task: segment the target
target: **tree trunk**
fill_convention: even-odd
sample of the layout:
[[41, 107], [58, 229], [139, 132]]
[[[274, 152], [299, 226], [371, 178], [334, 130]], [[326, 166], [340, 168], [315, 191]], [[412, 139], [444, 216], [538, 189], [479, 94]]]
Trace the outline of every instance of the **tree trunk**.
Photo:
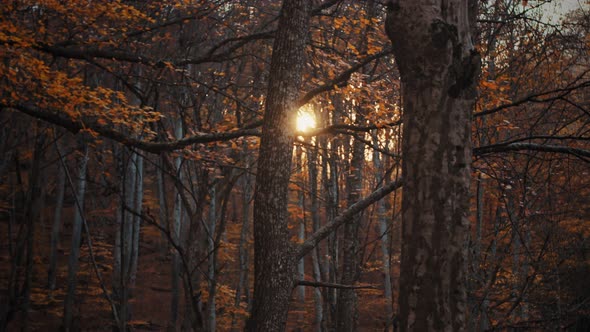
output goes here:
[[207, 322], [209, 331], [216, 331], [216, 305], [215, 301], [216, 287], [216, 254], [214, 254], [215, 248], [215, 236], [217, 220], [216, 210], [217, 210], [216, 204], [217, 196], [216, 184], [212, 184], [210, 190], [210, 201], [207, 231], [207, 244], [208, 242], [207, 251], [209, 253], [208, 268], [208, 273], [209, 295], [207, 303]]
[[[344, 232], [342, 240], [343, 253], [342, 256], [342, 274], [340, 283], [346, 285], [352, 285], [357, 281], [359, 274], [359, 247], [358, 232], [362, 218], [362, 212], [352, 217], [344, 226]], [[337, 305], [337, 318], [336, 331], [355, 331], [357, 322], [358, 314], [357, 310], [358, 302], [355, 289], [346, 288], [338, 290]], [[349, 207], [360, 199], [362, 188], [362, 173], [364, 157], [364, 143], [355, 139], [352, 144], [352, 158], [346, 180], [347, 191], [348, 191], [347, 203]], [[357, 112], [357, 119], [360, 115]]]
[[161, 232], [161, 243], [160, 245], [163, 256], [167, 254], [170, 247], [166, 233], [169, 232], [169, 227], [170, 227], [168, 203], [166, 197], [166, 184], [164, 174], [165, 173], [164, 169], [165, 165], [164, 160], [165, 156], [161, 155], [158, 159], [157, 168], [157, 185], [158, 195], [159, 215], [159, 219], [160, 225], [165, 232]]
[[[56, 283], [57, 255], [57, 250], [62, 222], [62, 213], [65, 190], [65, 185], [66, 175], [64, 166], [66, 163], [65, 157], [58, 166], [58, 179], [56, 185], [56, 198], [54, 220], [52, 225], [50, 245], [50, 253], [49, 255], [50, 261], [48, 269], [48, 289], [52, 291], [56, 288]], [[56, 149], [60, 149], [58, 143], [56, 143]]]
[[[317, 147], [307, 149], [307, 153], [309, 184], [310, 206], [310, 211], [312, 223], [312, 232], [315, 233], [320, 227], [320, 220], [318, 196], [317, 190], [318, 182], [317, 157]], [[322, 295], [320, 289], [316, 287], [313, 291], [314, 295], [315, 309], [315, 319], [314, 323], [316, 331], [322, 331], [323, 311], [323, 306]], [[322, 281], [320, 252], [320, 248], [315, 247], [312, 252], [313, 275], [314, 281]]]
[[309, 2], [304, 0], [290, 0], [284, 2], [281, 10], [278, 29], [274, 43], [270, 70], [269, 85], [263, 123], [256, 180], [254, 211], [255, 267], [254, 301], [247, 327], [248, 331], [281, 331], [285, 329], [290, 297], [294, 284], [296, 262], [293, 246], [290, 242], [288, 225], [287, 198], [292, 159], [292, 145], [294, 137], [293, 119], [300, 86], [304, 60], [306, 39], [309, 28]]
[[[303, 172], [304, 172], [302, 146], [296, 146], [296, 168], [300, 174], [300, 179], [299, 183], [300, 187], [297, 191], [298, 201], [297, 200], [298, 210], [301, 209], [301, 218], [299, 218], [298, 241], [299, 243], [303, 243], [305, 240], [305, 224], [306, 220], [305, 215], [305, 200], [304, 179]], [[298, 262], [297, 269], [297, 280], [305, 280], [305, 258], [301, 258]], [[305, 286], [297, 286], [297, 296], [300, 303], [304, 305], [306, 296]]]
[[247, 143], [244, 143], [244, 155], [246, 167], [245, 173], [242, 179], [242, 228], [240, 233], [239, 250], [239, 276], [238, 285], [236, 289], [236, 300], [235, 305], [238, 307], [242, 300], [242, 296], [245, 296], [245, 302], [247, 303], [249, 309], [250, 299], [248, 280], [249, 268], [248, 241], [250, 233], [250, 229], [252, 189], [250, 170], [250, 155], [248, 151]]
[[[382, 200], [376, 203], [376, 215], [378, 222], [379, 233], [381, 240], [382, 266], [384, 282], [384, 294], [386, 302], [386, 331], [389, 331], [389, 329], [392, 324], [391, 320], [393, 316], [391, 276], [390, 255], [390, 242], [389, 240], [391, 231], [386, 216], [386, 202]], [[380, 153], [375, 149], [373, 153], [373, 161], [374, 171], [378, 174], [377, 183], [385, 183], [383, 175], [384, 175], [384, 169]], [[376, 148], [378, 143], [378, 138], [376, 132], [373, 136], [373, 140]]]
[[[40, 221], [42, 201], [42, 170], [41, 166], [44, 153], [44, 143], [47, 137], [43, 132], [36, 137], [34, 148], [33, 159], [30, 174], [29, 190], [24, 208], [25, 208], [24, 220], [26, 224], [26, 257], [25, 272], [23, 286], [21, 293], [23, 303], [21, 308], [23, 312], [23, 323], [22, 331], [29, 331], [29, 323], [30, 297], [32, 288], [33, 276], [34, 258], [35, 224]], [[38, 124], [35, 128], [39, 128]]]
[[[322, 178], [325, 185], [326, 218], [329, 223], [336, 218], [338, 214], [338, 203], [339, 199], [338, 182], [338, 175], [339, 171], [337, 163], [338, 140], [334, 139], [331, 143], [331, 149], [327, 149], [327, 144], [323, 146], [329, 152], [329, 156], [323, 158], [322, 173]], [[328, 238], [326, 251], [327, 257], [325, 267], [327, 282], [336, 283], [338, 279], [337, 271], [338, 261], [338, 234], [335, 230]], [[332, 288], [325, 289], [326, 296], [325, 307], [324, 326], [332, 326], [332, 322], [335, 321], [336, 289]]]
[[76, 194], [75, 213], [73, 223], [71, 246], [69, 258], [66, 298], [64, 302], [64, 330], [67, 332], [73, 330], [73, 307], [77, 282], [78, 262], [80, 250], [81, 236], [83, 225], [83, 219], [84, 198], [86, 187], [86, 173], [88, 158], [88, 148], [85, 144], [84, 149], [84, 154], [79, 165], [80, 169], [78, 175], [78, 186]]
[[[173, 331], [177, 330], [178, 313], [180, 294], [180, 259], [178, 251], [174, 251], [172, 259], [172, 278], [171, 283], [172, 287], [171, 306], [171, 316], [169, 330]], [[171, 228], [171, 235], [174, 242], [178, 245], [180, 245], [180, 232], [182, 216], [182, 201], [178, 186], [176, 186], [176, 190], [174, 202], [172, 223]], [[174, 161], [177, 181], [182, 182], [182, 158], [178, 155]], [[178, 119], [176, 123], [175, 132], [176, 139], [182, 138], [183, 136], [182, 120]]]
[[[132, 219], [133, 224], [132, 227], [132, 244], [131, 251], [130, 274], [130, 287], [134, 288], [135, 286], [137, 274], [139, 253], [139, 244], [141, 221], [141, 217], [135, 214]], [[143, 161], [143, 156], [135, 153], [136, 159], [135, 157], [136, 164], [134, 178], [135, 176], [134, 186], [134, 195], [133, 208], [137, 214], [142, 214], [143, 198], [143, 168], [144, 170]]]
[[475, 83], [480, 59], [472, 44], [471, 31], [475, 17], [476, 1], [433, 1], [402, 1], [390, 2], [386, 24], [386, 30], [393, 44], [394, 53], [401, 73], [403, 88], [403, 154], [402, 169], [404, 180], [402, 204], [403, 235], [400, 282], [400, 319], [402, 331], [464, 331], [466, 327], [466, 243], [469, 226], [469, 194], [471, 151], [471, 114], [475, 100]]

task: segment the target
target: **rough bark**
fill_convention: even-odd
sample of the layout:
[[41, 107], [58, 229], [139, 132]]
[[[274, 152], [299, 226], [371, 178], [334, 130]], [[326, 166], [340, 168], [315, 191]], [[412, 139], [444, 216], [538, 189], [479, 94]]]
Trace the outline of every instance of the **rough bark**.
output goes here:
[[279, 20], [279, 25], [274, 44], [270, 70], [269, 84], [259, 152], [258, 169], [256, 180], [254, 211], [255, 269], [254, 298], [253, 305], [246, 329], [250, 331], [281, 331], [285, 329], [289, 300], [294, 283], [296, 262], [293, 247], [289, 240], [287, 201], [288, 186], [291, 170], [294, 126], [292, 120], [296, 113], [295, 106], [301, 81], [305, 52], [306, 39], [309, 27], [309, 2], [304, 0], [284, 1]]
[[462, 331], [466, 329], [466, 308], [465, 263], [467, 255], [465, 242], [468, 234], [469, 189], [471, 154], [471, 114], [475, 99], [475, 83], [480, 59], [472, 45], [470, 28], [474, 21], [474, 1], [440, 0], [436, 1], [397, 1], [389, 3], [386, 30], [393, 44], [394, 54], [400, 70], [403, 86], [403, 154], [402, 169], [404, 180], [402, 204], [403, 234], [400, 285], [400, 326], [402, 331]]

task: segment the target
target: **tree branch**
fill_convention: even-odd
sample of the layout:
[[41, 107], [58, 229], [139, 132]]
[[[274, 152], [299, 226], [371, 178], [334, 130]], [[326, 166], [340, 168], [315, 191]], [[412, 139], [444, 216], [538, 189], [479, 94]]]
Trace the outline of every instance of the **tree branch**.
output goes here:
[[367, 64], [375, 60], [383, 57], [392, 53], [392, 49], [390, 47], [378, 53], [369, 56], [365, 58], [358, 63], [352, 66], [333, 79], [328, 82], [313, 89], [307, 92], [303, 97], [299, 99], [297, 106], [298, 108], [306, 104], [312, 99], [319, 94], [325, 92], [329, 91], [334, 89], [334, 86], [342, 84], [347, 82], [352, 74], [357, 71], [363, 67]]
[[311, 129], [304, 132], [298, 132], [294, 133], [298, 136], [307, 137], [317, 136], [327, 134], [341, 133], [346, 134], [351, 131], [354, 132], [368, 132], [373, 130], [397, 126], [402, 125], [402, 120], [395, 121], [383, 124], [377, 125], [362, 126], [342, 124], [338, 124], [320, 128]]
[[379, 288], [373, 285], [348, 285], [333, 283], [314, 281], [301, 280], [297, 280], [296, 282], [296, 286], [300, 286], [321, 287], [331, 288], [348, 289], [377, 289]]
[[314, 248], [320, 241], [324, 239], [336, 229], [340, 226], [349, 221], [353, 216], [362, 211], [374, 203], [386, 196], [393, 191], [401, 187], [403, 182], [401, 178], [385, 185], [374, 191], [369, 195], [353, 204], [332, 221], [322, 227], [313, 234], [304, 242], [297, 247], [296, 248], [296, 259], [298, 260], [302, 258]]
[[113, 129], [108, 125], [100, 125], [96, 120], [74, 120], [68, 117], [61, 115], [57, 112], [51, 112], [43, 111], [35, 107], [22, 105], [8, 105], [0, 104], [0, 109], [12, 109], [17, 110], [28, 115], [59, 126], [75, 134], [81, 130], [87, 128], [97, 133], [103, 137], [111, 139], [129, 147], [133, 147], [147, 152], [156, 153], [178, 150], [193, 144], [201, 144], [222, 141], [226, 141], [247, 136], [260, 136], [259, 130], [255, 128], [249, 129], [240, 129], [228, 132], [206, 133], [200, 133], [179, 140], [164, 142], [147, 141], [135, 138], [129, 135]]
[[[590, 87], [590, 81], [586, 81], [569, 87], [556, 89], [549, 91], [531, 94], [514, 102], [503, 104], [497, 107], [479, 112], [473, 114], [474, 117], [478, 117], [493, 114], [506, 109], [522, 105], [529, 102], [536, 103], [543, 103], [556, 100], [562, 99], [574, 91], [581, 88]], [[549, 96], [556, 93], [556, 96]], [[549, 97], [541, 98], [545, 96]]]
[[583, 159], [588, 162], [586, 158], [590, 158], [590, 151], [582, 149], [564, 146], [546, 145], [531, 143], [511, 143], [507, 144], [497, 144], [479, 147], [473, 149], [473, 154], [476, 156], [481, 156], [493, 153], [509, 152], [514, 151], [524, 151], [522, 150], [545, 152], [559, 153], [572, 155]]

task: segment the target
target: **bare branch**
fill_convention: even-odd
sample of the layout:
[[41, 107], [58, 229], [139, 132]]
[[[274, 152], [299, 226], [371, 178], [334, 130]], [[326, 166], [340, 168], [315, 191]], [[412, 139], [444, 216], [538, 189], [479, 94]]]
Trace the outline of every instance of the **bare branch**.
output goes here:
[[317, 87], [312, 90], [307, 92], [298, 102], [298, 108], [308, 103], [312, 99], [319, 94], [328, 91], [333, 90], [335, 86], [343, 84], [347, 82], [352, 74], [357, 71], [363, 67], [367, 64], [375, 60], [391, 54], [393, 49], [388, 48], [378, 53], [369, 56], [365, 58], [358, 63], [352, 66], [333, 79], [326, 83]]
[[490, 109], [475, 113], [473, 117], [478, 117], [493, 114], [503, 110], [518, 106], [527, 103], [543, 103], [557, 100], [562, 99], [576, 90], [583, 88], [590, 87], [590, 81], [584, 81], [584, 82], [571, 86], [538, 93], [534, 93], [527, 96], [516, 101], [504, 104]]
[[225, 141], [247, 136], [260, 136], [259, 130], [254, 128], [250, 129], [240, 129], [228, 132], [200, 133], [179, 140], [163, 142], [148, 141], [132, 137], [129, 135], [113, 129], [108, 125], [100, 125], [97, 121], [88, 119], [81, 120], [74, 120], [57, 112], [50, 112], [41, 110], [32, 106], [18, 105], [8, 105], [0, 104], [0, 109], [14, 109], [31, 116], [62, 127], [74, 134], [85, 128], [89, 129], [97, 133], [103, 137], [111, 139], [129, 147], [133, 147], [147, 152], [156, 153], [178, 150], [182, 149], [193, 144], [201, 144], [214, 142]]
[[377, 289], [379, 288], [373, 285], [348, 285], [333, 283], [314, 281], [301, 280], [297, 280], [296, 282], [296, 286], [300, 286], [321, 287], [331, 288], [346, 289]]
[[393, 181], [379, 188], [363, 199], [359, 200], [344, 211], [340, 215], [330, 222], [322, 227], [308, 238], [305, 242], [296, 247], [297, 259], [298, 260], [302, 258], [308, 253], [322, 240], [328, 236], [340, 226], [349, 221], [355, 215], [402, 186], [402, 179], [398, 179], [397, 181]]
[[481, 156], [493, 153], [509, 152], [514, 151], [532, 151], [547, 152], [567, 154], [582, 158], [586, 161], [589, 161], [584, 158], [590, 158], [590, 151], [582, 149], [564, 146], [547, 145], [531, 143], [511, 143], [507, 144], [496, 144], [474, 148], [473, 153], [476, 156]]

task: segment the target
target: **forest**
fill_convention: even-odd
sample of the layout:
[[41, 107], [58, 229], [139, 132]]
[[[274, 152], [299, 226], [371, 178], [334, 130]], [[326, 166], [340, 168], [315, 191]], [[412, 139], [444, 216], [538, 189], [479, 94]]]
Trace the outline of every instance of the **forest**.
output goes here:
[[3, 0], [0, 5], [0, 331], [590, 331], [590, 2], [586, 0], [188, 0]]

